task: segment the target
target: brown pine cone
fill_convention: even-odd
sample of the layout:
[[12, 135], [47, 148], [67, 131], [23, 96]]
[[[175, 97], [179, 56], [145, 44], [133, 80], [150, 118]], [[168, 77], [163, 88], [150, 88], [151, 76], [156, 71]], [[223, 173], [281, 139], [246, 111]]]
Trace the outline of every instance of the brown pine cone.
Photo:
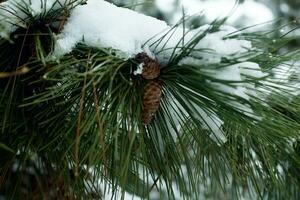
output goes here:
[[145, 79], [149, 80], [157, 78], [160, 74], [160, 64], [155, 60], [151, 58], [145, 53], [140, 53], [136, 55], [135, 59], [140, 63], [144, 63], [142, 74], [142, 77]]
[[146, 125], [150, 124], [154, 116], [155, 115], [147, 110], [143, 110], [142, 117], [142, 122], [145, 126]]
[[135, 60], [140, 63], [147, 63], [151, 61], [152, 60], [154, 60], [148, 56], [145, 52], [141, 52], [143, 53], [139, 53], [135, 56]]
[[156, 61], [152, 61], [148, 62], [148, 63], [144, 65], [142, 73], [143, 78], [144, 78], [148, 80], [154, 79], [158, 77], [160, 74], [160, 66], [158, 62]]
[[143, 104], [142, 123], [146, 125], [150, 123], [152, 119], [159, 107], [162, 93], [162, 88], [160, 84], [156, 81], [150, 81], [145, 85], [143, 95]]

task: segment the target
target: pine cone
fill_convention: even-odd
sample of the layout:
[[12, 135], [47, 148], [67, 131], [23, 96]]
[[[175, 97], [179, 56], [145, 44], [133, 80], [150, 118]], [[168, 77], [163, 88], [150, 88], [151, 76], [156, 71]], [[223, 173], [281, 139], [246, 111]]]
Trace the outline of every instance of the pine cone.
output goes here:
[[160, 74], [160, 66], [158, 62], [154, 60], [153, 60], [149, 62], [144, 65], [142, 73], [143, 78], [149, 80], [157, 78]]
[[146, 125], [150, 123], [154, 115], [158, 109], [160, 104], [160, 101], [162, 93], [162, 89], [160, 84], [156, 81], [150, 81], [145, 85], [143, 95], [143, 104], [142, 123]]
[[143, 78], [149, 80], [157, 78], [160, 74], [160, 64], [155, 60], [151, 58], [145, 53], [144, 52], [136, 55], [135, 59], [140, 63], [144, 63], [142, 74]]
[[135, 56], [135, 60], [140, 63], [147, 63], [151, 61], [152, 60], [154, 60], [148, 56], [145, 52], [141, 52], [143, 53], [139, 53]]
[[149, 110], [144, 110], [142, 114], [142, 122], [145, 126], [146, 125], [150, 124], [153, 118], [154, 114], [148, 111]]

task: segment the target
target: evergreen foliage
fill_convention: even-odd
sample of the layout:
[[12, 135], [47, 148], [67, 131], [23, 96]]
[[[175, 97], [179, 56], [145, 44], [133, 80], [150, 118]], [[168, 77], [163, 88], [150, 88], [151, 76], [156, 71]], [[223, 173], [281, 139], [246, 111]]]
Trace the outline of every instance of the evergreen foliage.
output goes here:
[[[102, 199], [107, 189], [112, 188], [113, 194], [128, 192], [144, 198], [149, 198], [149, 192], [161, 189], [163, 182], [167, 189], [165, 194], [161, 193], [161, 198], [176, 199], [173, 186], [174, 182], [181, 193], [183, 199], [198, 199], [204, 195], [207, 199], [225, 197], [229, 199], [239, 199], [243, 196], [262, 199], [300, 199], [300, 151], [299, 134], [300, 126], [299, 111], [300, 99], [290, 91], [293, 82], [300, 80], [279, 80], [272, 74], [277, 67], [286, 64], [292, 69], [298, 67], [291, 64], [299, 59], [299, 51], [279, 53], [287, 42], [286, 38], [275, 38], [272, 32], [247, 33], [239, 31], [227, 37], [247, 38], [258, 47], [237, 58], [234, 54], [217, 64], [198, 63], [192, 64], [181, 64], [181, 60], [193, 51], [207, 51], [194, 48], [207, 33], [218, 31], [224, 20], [215, 20], [204, 33], [198, 34], [191, 42], [184, 45], [178, 44], [179, 53], [174, 52], [167, 65], [162, 67], [159, 79], [163, 93], [159, 109], [151, 123], [145, 126], [141, 122], [143, 89], [147, 81], [132, 74], [138, 64], [134, 58], [125, 60], [118, 57], [113, 49], [95, 48], [80, 44], [69, 54], [56, 61], [49, 59], [56, 37], [73, 7], [83, 2], [73, 0], [34, 17], [22, 1], [19, 5], [27, 16], [22, 25], [7, 38], [0, 38], [0, 194], [7, 199]], [[217, 90], [210, 83], [221, 83], [229, 87], [236, 87], [237, 81], [226, 81], [207, 75], [207, 69], [220, 70], [241, 61], [257, 62], [268, 75], [262, 78], [248, 77], [239, 84], [246, 84], [254, 93], [249, 100]], [[203, 118], [217, 114], [224, 123], [221, 128], [227, 138], [225, 142], [219, 141], [219, 136], [205, 124]], [[246, 113], [242, 106], [250, 107], [254, 113]], [[163, 40], [152, 41], [149, 37], [151, 45], [156, 45]], [[99, 189], [100, 182], [104, 182], [105, 188]], [[157, 55], [165, 49], [157, 49]]]

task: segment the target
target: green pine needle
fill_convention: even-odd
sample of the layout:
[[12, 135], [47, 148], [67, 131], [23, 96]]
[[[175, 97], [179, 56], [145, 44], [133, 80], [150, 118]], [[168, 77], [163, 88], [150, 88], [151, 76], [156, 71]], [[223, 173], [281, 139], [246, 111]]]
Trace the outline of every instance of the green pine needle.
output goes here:
[[[75, 2], [70, 2], [57, 10], [52, 10], [33, 18], [26, 4], [17, 5], [29, 17], [25, 21], [26, 27], [20, 27], [10, 35], [10, 41], [4, 38], [0, 39], [0, 58], [0, 152], [1, 156], [0, 179], [0, 188], [5, 188], [3, 194], [10, 198], [18, 198], [24, 195], [21, 190], [23, 181], [30, 175], [26, 170], [33, 169], [35, 175], [31, 181], [37, 185], [27, 188], [28, 199], [36, 195], [44, 199], [51, 194], [58, 198], [100, 199], [110, 188], [116, 198], [119, 189], [124, 198], [125, 191], [143, 198], [150, 198], [150, 192], [166, 188], [161, 194], [164, 198], [175, 199], [176, 189], [180, 191], [181, 199], [198, 199], [203, 196], [217, 198], [222, 195], [230, 199], [240, 199], [245, 193], [253, 198], [264, 199], [298, 199], [300, 179], [298, 175], [300, 163], [299, 146], [299, 132], [300, 126], [299, 111], [300, 99], [282, 86], [289, 86], [290, 82], [283, 83], [271, 74], [262, 78], [248, 77], [239, 82], [222, 80], [208, 74], [207, 70], [215, 71], [240, 62], [241, 59], [257, 63], [261, 66], [264, 72], [271, 72], [279, 66], [291, 61], [297, 61], [299, 51], [282, 54], [277, 53], [290, 41], [285, 38], [277, 38], [275, 43], [273, 34], [246, 33], [242, 30], [228, 36], [232, 38], [242, 38], [252, 41], [256, 49], [239, 56], [232, 55], [213, 65], [200, 61], [194, 64], [181, 64], [180, 60], [190, 55], [194, 51], [207, 51], [207, 49], [195, 49], [196, 45], [207, 34], [218, 31], [224, 20], [214, 21], [208, 29], [197, 35], [190, 43], [184, 43], [184, 37], [177, 45], [168, 64], [161, 69], [160, 81], [164, 90], [159, 109], [151, 123], [145, 126], [141, 122], [143, 89], [146, 83], [141, 77], [132, 75], [137, 66], [135, 59], [124, 60], [116, 56], [113, 49], [93, 48], [80, 44], [69, 54], [62, 57], [58, 62], [49, 60], [48, 56], [52, 49], [59, 26], [45, 26], [46, 23], [52, 25], [60, 21], [62, 14], [71, 11]], [[248, 89], [257, 92], [247, 99], [217, 90], [211, 83], [221, 84], [233, 88], [240, 84], [250, 85]], [[209, 118], [216, 125], [220, 124], [215, 115], [223, 121], [220, 132], [228, 139], [223, 142], [205, 119]], [[169, 33], [156, 41], [148, 40], [152, 47], [157, 46], [171, 35]], [[105, 183], [103, 191], [98, 188], [101, 182]], [[156, 49], [157, 54], [162, 53], [167, 49]], [[252, 109], [253, 113], [246, 112], [244, 106]]]

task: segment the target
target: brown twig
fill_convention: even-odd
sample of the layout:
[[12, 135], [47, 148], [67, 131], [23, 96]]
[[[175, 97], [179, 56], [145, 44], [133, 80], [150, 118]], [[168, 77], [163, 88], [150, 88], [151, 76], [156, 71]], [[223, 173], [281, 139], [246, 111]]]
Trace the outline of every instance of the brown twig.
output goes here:
[[106, 152], [105, 143], [105, 137], [103, 129], [103, 124], [101, 123], [100, 112], [99, 106], [98, 103], [98, 98], [96, 88], [96, 84], [94, 80], [93, 82], [93, 92], [94, 100], [94, 104], [96, 111], [96, 118], [99, 130], [100, 142], [100, 144], [102, 148], [102, 157], [104, 165], [105, 166], [106, 161], [105, 150]]
[[58, 29], [58, 33], [60, 33], [64, 26], [66, 21], [67, 21], [67, 19], [69, 15], [70, 14], [66, 11], [65, 11], [60, 22]]
[[29, 68], [26, 66], [22, 66], [22, 67], [16, 70], [17, 71], [9, 72], [0, 72], [0, 78], [7, 78], [16, 76], [23, 75], [29, 72]]
[[[81, 91], [80, 105], [78, 117], [77, 124], [76, 134], [75, 147], [75, 176], [78, 177], [79, 175], [79, 154], [80, 136], [80, 130], [82, 115], [83, 114], [84, 102], [86, 87], [87, 77], [87, 73], [85, 73], [84, 84]], [[87, 72], [88, 68], [88, 66], [86, 69]]]

